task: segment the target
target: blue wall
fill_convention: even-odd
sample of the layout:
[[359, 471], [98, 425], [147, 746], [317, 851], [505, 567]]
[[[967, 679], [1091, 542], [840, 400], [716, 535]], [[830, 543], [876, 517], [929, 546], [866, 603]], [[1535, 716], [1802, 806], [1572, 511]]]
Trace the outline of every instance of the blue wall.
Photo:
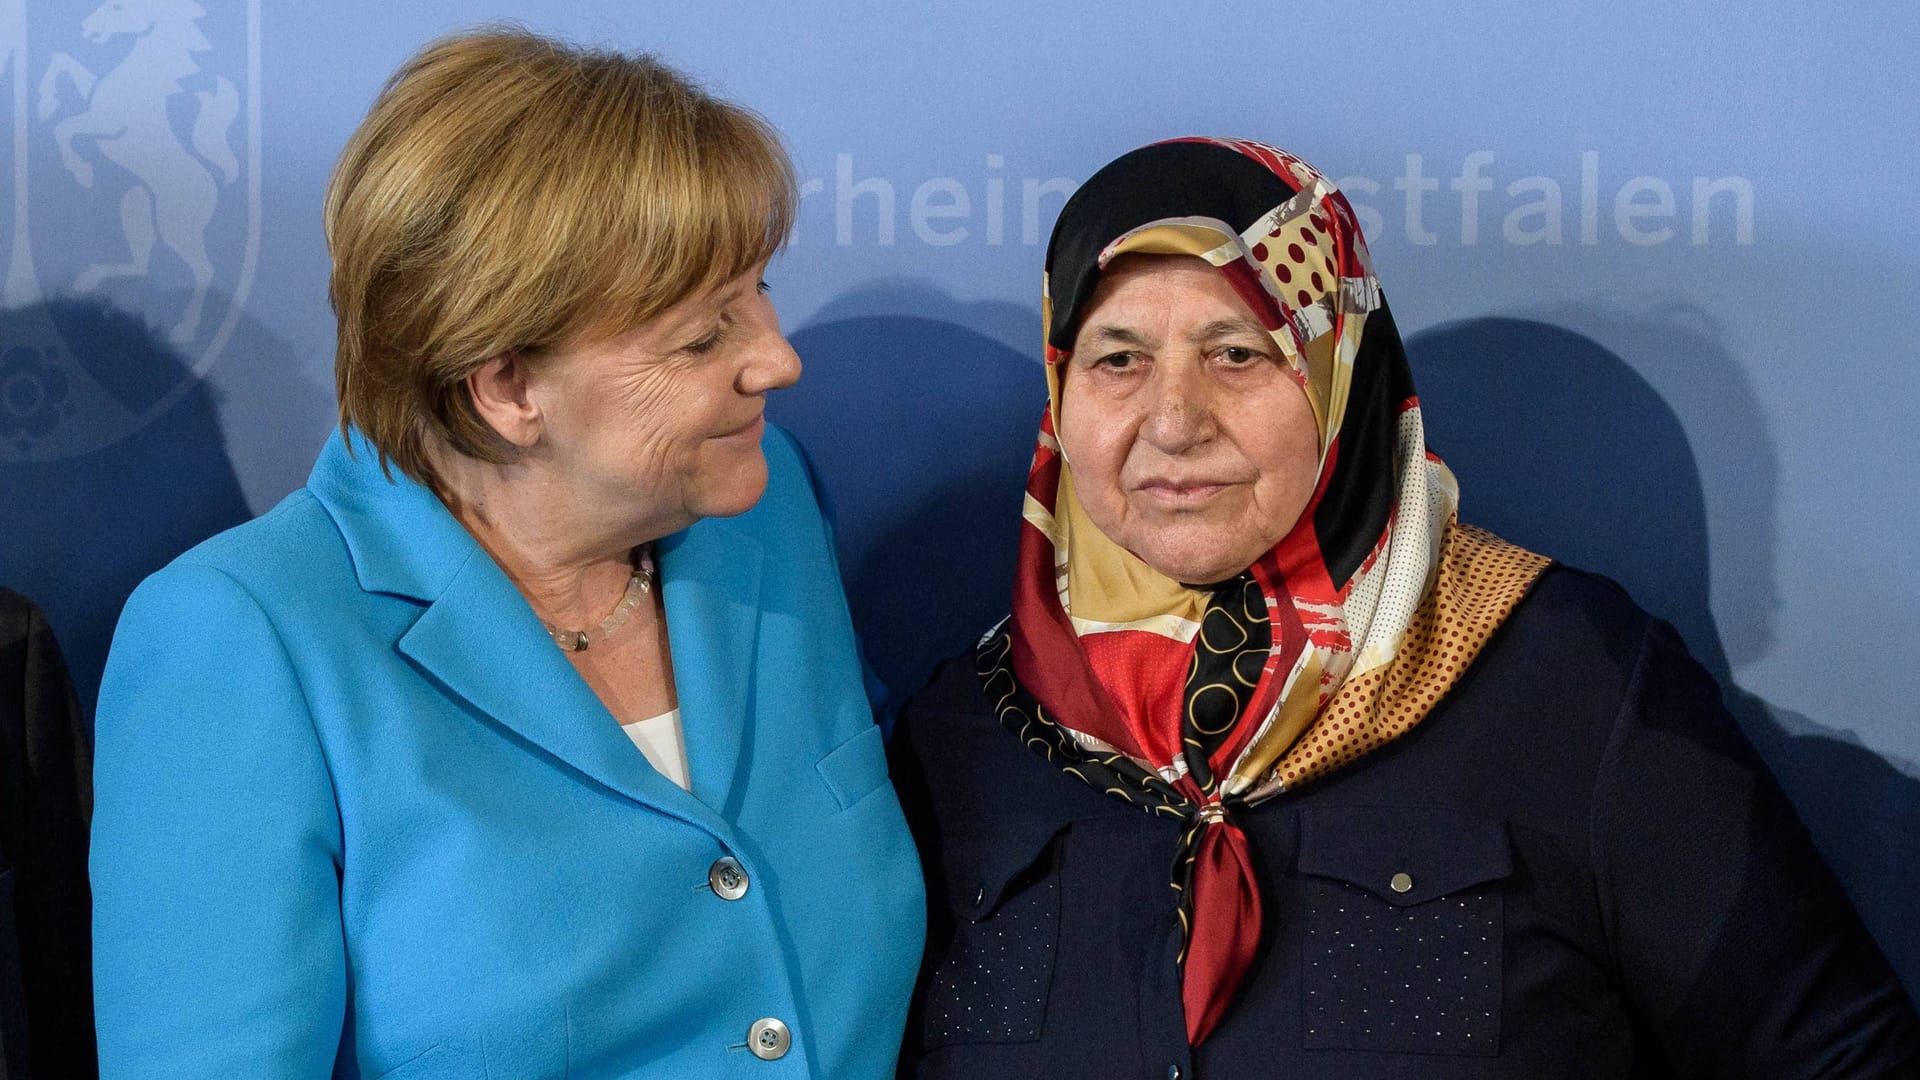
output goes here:
[[[1704, 657], [1911, 985], [1920, 985], [1920, 931], [1907, 916], [1920, 889], [1919, 497], [1908, 413], [1920, 395], [1917, 233], [1909, 191], [1920, 88], [1909, 45], [1920, 22], [1907, 6], [1623, 3], [1567, 11], [1489, 2], [1363, 5], [1088, 3], [1034, 6], [998, 0], [948, 10], [891, 4], [626, 4], [609, 0], [297, 4], [204, 0], [125, 0], [122, 8], [174, 13], [153, 32], [87, 2], [0, 0], [10, 141], [0, 341], [0, 580], [46, 605], [89, 700], [119, 604], [136, 580], [203, 535], [263, 510], [299, 483], [331, 423], [332, 333], [318, 208], [331, 162], [388, 71], [431, 35], [491, 17], [664, 56], [767, 114], [788, 135], [808, 191], [794, 245], [768, 278], [809, 373], [773, 413], [805, 438], [833, 492], [853, 605], [883, 675], [904, 691], [1002, 610], [1023, 471], [1040, 402], [1038, 288], [1045, 233], [1071, 185], [1131, 145], [1180, 133], [1235, 133], [1281, 143], [1340, 179], [1361, 212], [1428, 404], [1431, 443], [1462, 475], [1464, 517], [1623, 581]], [[97, 283], [91, 266], [129, 262], [129, 239], [155, 232], [148, 268]], [[202, 318], [186, 326], [200, 245], [211, 273]]]

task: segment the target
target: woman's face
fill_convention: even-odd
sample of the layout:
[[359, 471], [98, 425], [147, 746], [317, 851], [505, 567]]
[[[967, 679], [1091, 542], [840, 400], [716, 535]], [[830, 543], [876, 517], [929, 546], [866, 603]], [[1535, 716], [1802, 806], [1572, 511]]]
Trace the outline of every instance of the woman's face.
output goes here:
[[794, 384], [801, 367], [760, 284], [763, 264], [704, 293], [694, 295], [638, 327], [615, 337], [555, 351], [532, 362], [527, 375], [527, 394], [542, 418], [536, 452], [547, 467], [544, 472], [567, 487], [568, 500], [589, 518], [654, 537], [677, 531], [704, 517], [740, 514], [758, 502], [768, 477], [761, 446], [766, 392]]
[[1059, 440], [1070, 466], [1075, 493], [1092, 522], [1108, 537], [1164, 575], [1193, 585], [1217, 582], [1239, 573], [1288, 534], [1308, 503], [1317, 481], [1318, 429], [1305, 391], [1256, 315], [1218, 270], [1197, 257], [1123, 255], [1106, 268], [1083, 319], [1064, 373], [1059, 412]]

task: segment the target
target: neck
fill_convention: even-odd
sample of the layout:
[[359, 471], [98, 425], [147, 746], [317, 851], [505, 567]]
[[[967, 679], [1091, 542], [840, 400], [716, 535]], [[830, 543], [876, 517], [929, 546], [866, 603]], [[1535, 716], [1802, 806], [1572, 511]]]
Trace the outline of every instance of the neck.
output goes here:
[[498, 563], [543, 621], [566, 628], [596, 626], [621, 600], [633, 569], [633, 549], [665, 533], [617, 523], [538, 463], [495, 464], [445, 452], [434, 463], [442, 482], [441, 497], [453, 514]]

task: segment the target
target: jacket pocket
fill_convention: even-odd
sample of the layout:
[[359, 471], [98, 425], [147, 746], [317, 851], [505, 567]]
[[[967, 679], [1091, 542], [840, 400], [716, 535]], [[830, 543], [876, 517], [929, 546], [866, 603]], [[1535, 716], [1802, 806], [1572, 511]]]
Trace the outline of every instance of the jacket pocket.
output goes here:
[[1513, 873], [1511, 846], [1503, 823], [1448, 810], [1410, 807], [1325, 807], [1303, 810], [1297, 870], [1304, 878], [1307, 908], [1301, 960], [1303, 1040], [1308, 1049], [1341, 1049], [1410, 1054], [1497, 1055], [1502, 1003], [1503, 941], [1502, 882]]
[[508, 1013], [487, 1017], [477, 1025], [482, 1034], [445, 1039], [384, 1073], [377, 1074], [374, 1080], [536, 1080], [564, 1080], [572, 1073], [569, 1058], [570, 1015], [563, 1004], [521, 1006]]
[[948, 844], [971, 854], [948, 862], [948, 910], [953, 913], [951, 940], [930, 943], [930, 965], [922, 1006], [922, 1049], [962, 1043], [1009, 1043], [1033, 1041], [1041, 1035], [1057, 949], [1061, 905], [1054, 839], [1060, 830], [1034, 831], [1021, 838], [1017, 832]]
[[869, 724], [853, 737], [831, 751], [817, 762], [816, 769], [838, 805], [844, 811], [884, 785], [889, 776], [882, 735], [878, 726]]
[[387, 1071], [376, 1075], [373, 1080], [486, 1080], [486, 1069], [477, 1052], [477, 1048], [464, 1041], [454, 1040], [439, 1043]]

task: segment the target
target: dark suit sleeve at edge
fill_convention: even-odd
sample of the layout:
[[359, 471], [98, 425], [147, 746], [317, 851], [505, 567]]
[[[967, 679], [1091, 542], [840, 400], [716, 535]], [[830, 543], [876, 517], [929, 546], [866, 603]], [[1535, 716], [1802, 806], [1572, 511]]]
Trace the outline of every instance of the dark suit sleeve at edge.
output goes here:
[[79, 1079], [97, 1075], [92, 1018], [87, 833], [92, 807], [90, 740], [54, 635], [39, 610], [20, 596], [0, 589], [0, 607], [7, 627], [0, 635], [0, 660], [10, 700], [0, 703], [0, 725], [7, 739], [5, 845], [13, 875], [13, 913], [29, 1038], [33, 1074]]
[[1619, 977], [1633, 1006], [1680, 1075], [1745, 1080], [1776, 1078], [1907, 1078], [1920, 1076], [1920, 1021], [1896, 976], [1866, 931], [1784, 796], [1726, 711], [1712, 677], [1689, 656], [1670, 626], [1656, 622], [1650, 629], [1593, 789], [1592, 844], [1601, 904]]

